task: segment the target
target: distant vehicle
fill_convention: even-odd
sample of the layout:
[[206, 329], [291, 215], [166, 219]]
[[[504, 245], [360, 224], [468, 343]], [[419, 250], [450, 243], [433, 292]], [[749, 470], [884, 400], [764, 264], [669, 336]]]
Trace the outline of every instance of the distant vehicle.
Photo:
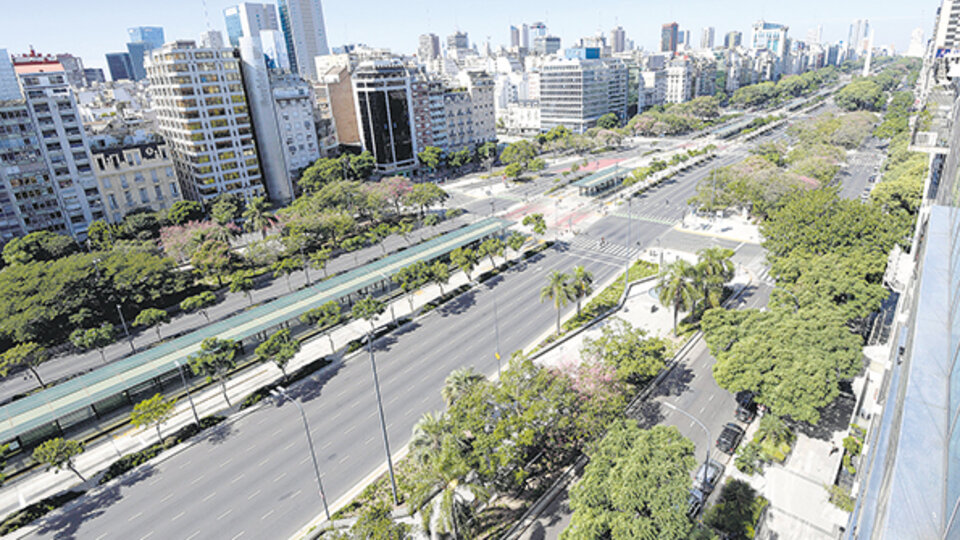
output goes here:
[[724, 470], [724, 465], [712, 459], [707, 463], [702, 463], [695, 473], [694, 488], [706, 495], [712, 492], [716, 485]]
[[744, 430], [736, 424], [731, 422], [725, 425], [721, 433], [716, 442], [717, 448], [721, 451], [728, 454], [733, 454], [744, 435]]
[[703, 508], [706, 498], [705, 494], [700, 490], [696, 488], [691, 488], [689, 492], [687, 514], [687, 518], [694, 519], [699, 515]]
[[755, 401], [753, 392], [747, 391], [740, 391], [736, 397], [737, 404], [736, 413], [736, 418], [740, 421], [749, 424], [755, 418], [757, 410], [757, 405]]

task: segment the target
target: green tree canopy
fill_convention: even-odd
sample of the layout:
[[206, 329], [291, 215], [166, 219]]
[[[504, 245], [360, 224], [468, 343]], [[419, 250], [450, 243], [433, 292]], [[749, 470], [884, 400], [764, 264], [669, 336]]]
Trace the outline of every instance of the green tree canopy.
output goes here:
[[300, 342], [292, 337], [289, 329], [285, 328], [277, 331], [255, 349], [255, 355], [259, 361], [271, 361], [280, 369], [285, 380], [287, 376], [286, 366], [300, 350]]
[[34, 449], [32, 456], [36, 462], [47, 465], [48, 469], [53, 468], [60, 470], [67, 468], [78, 476], [82, 482], [86, 480], [75, 467], [73, 460], [74, 457], [82, 453], [85, 449], [83, 443], [75, 440], [68, 440], [58, 437], [46, 441]]
[[70, 237], [44, 230], [31, 233], [21, 237], [13, 238], [4, 245], [2, 254], [4, 261], [7, 265], [21, 264], [38, 261], [51, 261], [75, 253], [79, 249], [75, 241]]
[[692, 525], [686, 514], [692, 471], [695, 465], [694, 445], [674, 427], [656, 426], [648, 430], [641, 430], [633, 420], [620, 420], [615, 423], [593, 452], [580, 480], [570, 489], [570, 506], [574, 512], [570, 524], [560, 537], [564, 540], [591, 539], [599, 538], [653, 540], [672, 539], [685, 539]]
[[209, 323], [209, 316], [207, 312], [207, 308], [217, 303], [217, 297], [212, 291], [205, 291], [203, 292], [186, 298], [180, 302], [180, 309], [187, 313], [200, 312]]
[[154, 328], [157, 334], [158, 341], [161, 340], [160, 326], [169, 322], [170, 318], [168, 312], [162, 309], [154, 308], [148, 308], [139, 312], [133, 322], [133, 326], [140, 327]]
[[581, 357], [586, 358], [595, 358], [614, 369], [619, 380], [635, 385], [642, 384], [658, 374], [666, 363], [668, 350], [666, 341], [660, 338], [648, 337], [646, 331], [616, 317], [603, 327], [600, 336], [596, 338], [586, 338], [581, 347]]
[[203, 209], [199, 202], [184, 200], [175, 202], [168, 211], [167, 218], [173, 225], [182, 225], [192, 221], [199, 221], [203, 219], [204, 215]]
[[606, 129], [611, 129], [615, 128], [619, 126], [620, 121], [615, 113], [607, 113], [602, 116], [597, 120], [596, 125], [601, 128]]
[[195, 353], [188, 358], [190, 369], [196, 375], [204, 375], [208, 381], [215, 379], [219, 380], [224, 398], [229, 407], [230, 403], [226, 390], [225, 375], [236, 366], [236, 353], [239, 345], [233, 340], [211, 337], [203, 340], [199, 352]]
[[117, 337], [116, 327], [112, 324], [108, 322], [104, 322], [98, 327], [86, 329], [76, 329], [70, 335], [70, 340], [74, 346], [81, 350], [90, 350], [95, 349], [100, 353], [101, 361], [105, 362], [104, 348], [115, 341]]
[[46, 350], [35, 342], [26, 342], [14, 346], [0, 354], [0, 375], [6, 376], [12, 368], [20, 366], [28, 368], [34, 375], [42, 388], [44, 384], [36, 368], [49, 358]]
[[156, 429], [159, 441], [163, 440], [162, 434], [160, 428], [161, 424], [172, 417], [176, 403], [176, 398], [167, 398], [158, 392], [153, 397], [143, 400], [135, 405], [130, 415], [130, 424], [136, 427], [145, 427], [153, 425]]
[[234, 222], [240, 218], [244, 210], [244, 201], [241, 196], [234, 194], [221, 194], [216, 198], [215, 202], [211, 205], [210, 212], [211, 217], [221, 226], [225, 226]]

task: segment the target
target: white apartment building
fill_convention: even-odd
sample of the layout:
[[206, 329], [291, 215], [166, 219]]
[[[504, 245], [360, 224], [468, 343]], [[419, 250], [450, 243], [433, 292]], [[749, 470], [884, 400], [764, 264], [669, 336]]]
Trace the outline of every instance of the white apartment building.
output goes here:
[[52, 186], [64, 218], [67, 233], [81, 240], [85, 238], [87, 228], [90, 222], [103, 217], [103, 205], [91, 164], [89, 145], [84, 130], [75, 98], [67, 82], [63, 67], [54, 56], [39, 55], [31, 51], [29, 55], [13, 56], [14, 69], [19, 78], [32, 120], [39, 132], [42, 154], [52, 174]]
[[641, 71], [639, 81], [640, 87], [638, 105], [638, 111], [642, 111], [665, 103], [666, 95], [667, 73], [664, 69], [652, 70]]
[[168, 143], [178, 179], [182, 182], [183, 198], [200, 201], [204, 206], [221, 194], [236, 194], [248, 199], [266, 195], [253, 128], [239, 65], [232, 48], [198, 48], [194, 41], [175, 41], [151, 51], [146, 68], [159, 131]]
[[321, 155], [314, 116], [314, 100], [310, 83], [294, 74], [273, 72], [270, 79], [275, 113], [280, 130], [280, 134], [286, 165], [291, 181], [295, 184], [303, 170], [313, 164]]
[[620, 59], [561, 59], [557, 58], [543, 63], [540, 80], [541, 131], [546, 131], [562, 125], [574, 132], [581, 133], [596, 125], [597, 119], [608, 113], [613, 113], [623, 120], [627, 116], [627, 89], [628, 73], [625, 65]]
[[146, 136], [133, 139], [126, 142], [119, 140], [104, 140], [103, 144], [93, 143], [91, 150], [99, 188], [106, 202], [106, 219], [114, 224], [120, 222], [126, 214], [135, 209], [146, 208], [156, 211], [167, 209], [183, 197], [175, 174], [173, 161], [168, 151], [166, 143], [159, 137]]
[[692, 98], [692, 93], [693, 73], [691, 63], [684, 59], [678, 59], [670, 63], [666, 69], [666, 78], [665, 103], [680, 103], [688, 101]]

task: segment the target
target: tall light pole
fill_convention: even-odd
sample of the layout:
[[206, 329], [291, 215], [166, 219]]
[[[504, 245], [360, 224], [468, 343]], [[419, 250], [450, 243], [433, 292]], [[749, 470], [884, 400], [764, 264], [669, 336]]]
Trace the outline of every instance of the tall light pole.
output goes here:
[[710, 448], [712, 441], [709, 430], [701, 421], [686, 411], [677, 407], [669, 402], [661, 402], [664, 406], [682, 414], [689, 418], [703, 429], [707, 435], [706, 446], [706, 451], [704, 477], [703, 482], [706, 483], [706, 478], [709, 472], [710, 454]]
[[[394, 328], [398, 328], [397, 320], [395, 314], [393, 302], [391, 300], [390, 305], [391, 317], [392, 317]], [[382, 272], [377, 270], [376, 272], [388, 283], [392, 280]], [[413, 314], [411, 312], [411, 320]]]
[[136, 352], [134, 344], [126, 323], [124, 316], [122, 312], [121, 304], [117, 303], [116, 306], [125, 334], [131, 347], [132, 352]]
[[368, 347], [377, 402], [380, 423], [390, 479], [393, 499], [395, 505], [399, 505], [399, 501], [395, 478], [384, 413], [382, 405], [382, 401], [377, 372], [372, 344], [373, 342], [373, 334], [372, 329], [368, 335]]
[[197, 411], [188, 385], [183, 371], [183, 367], [181, 363], [177, 360], [175, 360], [174, 363], [177, 367], [181, 378], [182, 384], [188, 398], [194, 418], [198, 427], [200, 427], [200, 419]]
[[304, 265], [305, 276], [306, 278], [308, 287], [311, 283], [309, 271], [309, 263], [307, 259], [304, 254], [303, 247], [301, 244], [299, 248], [301, 259]]
[[626, 245], [627, 245], [625, 266], [624, 285], [624, 298], [626, 298], [629, 279], [630, 259], [631, 235], [632, 213], [631, 211], [632, 197], [628, 196], [627, 199], [627, 219], [628, 223], [627, 232], [627, 240]]
[[305, 412], [301, 404], [290, 396], [283, 387], [279, 386], [269, 392], [278, 399], [285, 398], [296, 405], [301, 415], [308, 443], [318, 484], [319, 492], [323, 505], [327, 521], [332, 521], [323, 487], [317, 459]]

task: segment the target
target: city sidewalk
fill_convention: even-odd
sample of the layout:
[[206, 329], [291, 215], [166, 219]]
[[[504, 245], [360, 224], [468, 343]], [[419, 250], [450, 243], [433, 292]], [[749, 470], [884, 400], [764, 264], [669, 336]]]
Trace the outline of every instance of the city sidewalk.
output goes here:
[[[143, 449], [159, 441], [153, 426], [146, 428], [129, 427], [120, 433], [111, 434], [86, 448], [85, 452], [74, 459], [75, 468], [88, 480], [83, 483], [70, 471], [40, 470], [14, 482], [6, 483], [0, 491], [0, 517], [67, 489], [93, 487], [97, 474], [123, 455]], [[230, 405], [237, 405], [247, 396], [261, 387], [279, 381], [283, 375], [274, 363], [261, 363], [239, 372], [227, 381], [227, 394]], [[334, 361], [324, 371], [348, 360], [332, 351], [327, 336], [320, 335], [302, 343], [300, 352], [288, 363], [286, 370], [290, 373], [322, 357], [333, 355]], [[216, 383], [191, 394], [200, 418], [225, 411], [230, 408], [226, 402], [220, 384]], [[365, 336], [370, 329], [370, 324], [364, 320], [354, 320], [333, 330], [332, 336], [336, 346], [341, 348], [352, 340]], [[189, 401], [185, 396], [178, 401], [173, 416], [160, 427], [166, 437], [194, 421]], [[411, 306], [406, 294], [386, 305], [385, 311], [374, 321], [377, 327], [392, 325], [394, 317], [401, 319], [411, 314]], [[411, 294], [414, 314], [427, 303], [441, 296], [439, 286], [431, 284]], [[470, 282], [464, 272], [452, 272], [449, 282], [443, 289], [445, 293]], [[168, 450], [155, 459], [165, 459], [192, 446], [194, 438]], [[489, 259], [484, 257], [471, 274], [475, 276], [492, 269]], [[251, 408], [230, 416], [226, 422], [234, 421], [256, 408]]]
[[734, 214], [723, 217], [705, 217], [694, 215], [687, 215], [674, 227], [679, 231], [713, 237], [726, 240], [756, 244], [762, 243], [763, 239], [758, 226], [744, 214]]

